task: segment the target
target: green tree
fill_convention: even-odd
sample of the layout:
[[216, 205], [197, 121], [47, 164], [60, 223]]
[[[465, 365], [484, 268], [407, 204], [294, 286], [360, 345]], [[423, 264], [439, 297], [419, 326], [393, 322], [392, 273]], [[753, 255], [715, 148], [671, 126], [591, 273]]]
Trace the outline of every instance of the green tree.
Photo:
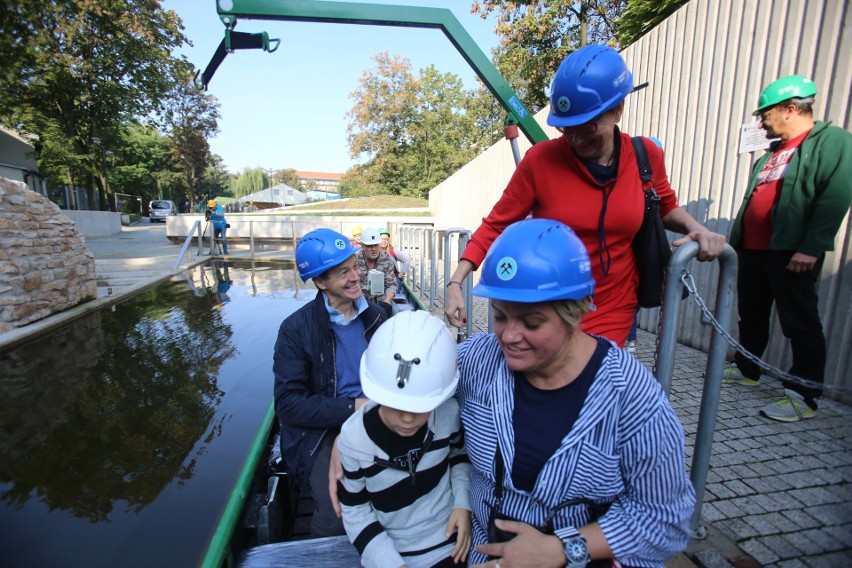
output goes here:
[[374, 56], [377, 66], [363, 73], [357, 90], [349, 96], [355, 102], [349, 113], [349, 150], [352, 157], [366, 162], [361, 167], [350, 170], [344, 178], [342, 194], [357, 195], [366, 192], [419, 197], [450, 175], [476, 154], [476, 143], [481, 133], [476, 127], [476, 117], [467, 111], [475, 95], [464, 89], [459, 77], [449, 73], [440, 73], [433, 67], [420, 70], [415, 78], [408, 59], [385, 52]]
[[62, 175], [70, 184], [87, 183], [91, 204], [97, 187], [102, 208], [113, 202], [107, 198], [109, 153], [120, 136], [121, 125], [133, 118], [148, 116], [158, 108], [168, 93], [179, 62], [170, 53], [186, 41], [180, 20], [173, 11], [164, 11], [157, 0], [57, 0], [53, 2], [34, 0], [13, 0], [0, 7], [0, 54], [6, 56], [0, 78], [0, 115], [10, 125], [41, 136], [51, 159], [49, 171], [63, 170]]
[[[234, 195], [231, 189], [232, 181], [233, 177], [229, 174], [221, 157], [216, 154], [211, 154], [203, 175], [199, 181], [197, 188], [199, 195], [208, 196], [226, 196], [233, 197]], [[187, 197], [191, 203], [194, 203], [199, 197], [190, 195]]]
[[494, 55], [497, 68], [529, 108], [535, 112], [544, 107], [548, 102], [546, 90], [560, 62], [573, 51], [587, 44], [615, 44], [617, 18], [626, 4], [624, 0], [485, 0], [473, 2], [471, 13], [479, 13], [484, 18], [490, 15], [496, 15], [497, 21], [495, 31], [502, 40]]
[[620, 44], [626, 46], [633, 43], [668, 17], [682, 6], [689, 0], [628, 0], [626, 7], [618, 20], [618, 40]]
[[118, 142], [114, 147], [110, 175], [110, 183], [115, 192], [138, 196], [144, 206], [153, 198], [176, 199], [176, 194], [172, 191], [180, 181], [180, 176], [172, 170], [169, 141], [154, 126], [132, 122], [125, 125], [121, 130]]
[[268, 176], [264, 170], [260, 168], [245, 168], [234, 180], [231, 185], [231, 192], [236, 197], [240, 197], [258, 192], [270, 186]]
[[300, 181], [295, 169], [291, 168], [285, 168], [287, 169], [282, 169], [275, 172], [270, 182], [274, 185], [278, 183], [283, 183], [291, 187], [298, 189], [300, 188]]
[[211, 155], [208, 139], [218, 133], [219, 104], [215, 97], [196, 89], [192, 83], [188, 68], [181, 79], [175, 83], [165, 104], [162, 114], [165, 131], [169, 135], [173, 161], [178, 170], [182, 173], [185, 191], [197, 200], [211, 195], [200, 191], [198, 185], [210, 163]]

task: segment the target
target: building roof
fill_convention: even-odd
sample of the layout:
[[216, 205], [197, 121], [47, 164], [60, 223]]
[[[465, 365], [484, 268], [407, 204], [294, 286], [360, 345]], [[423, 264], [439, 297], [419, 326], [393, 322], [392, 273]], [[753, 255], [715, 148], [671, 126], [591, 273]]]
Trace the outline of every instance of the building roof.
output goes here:
[[295, 172], [298, 178], [317, 179], [340, 180], [343, 174], [341, 173], [317, 172], [311, 171], [300, 171], [298, 170]]

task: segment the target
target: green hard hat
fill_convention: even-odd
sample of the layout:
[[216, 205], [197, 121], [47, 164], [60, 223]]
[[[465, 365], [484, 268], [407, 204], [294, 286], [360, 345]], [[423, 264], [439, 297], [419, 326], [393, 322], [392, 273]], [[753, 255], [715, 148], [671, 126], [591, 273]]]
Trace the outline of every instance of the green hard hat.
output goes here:
[[380, 235], [386, 235], [390, 236], [390, 234], [388, 230], [384, 228], [380, 228], [379, 227], [378, 232]]
[[809, 79], [800, 75], [793, 75], [781, 78], [769, 84], [760, 94], [758, 108], [753, 114], [757, 115], [764, 110], [775, 105], [792, 98], [805, 98], [815, 95], [817, 91], [815, 84]]

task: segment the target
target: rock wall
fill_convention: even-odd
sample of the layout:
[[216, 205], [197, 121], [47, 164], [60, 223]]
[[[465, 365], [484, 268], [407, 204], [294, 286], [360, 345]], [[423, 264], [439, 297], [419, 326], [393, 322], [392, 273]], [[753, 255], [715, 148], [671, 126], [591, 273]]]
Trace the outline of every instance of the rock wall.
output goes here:
[[97, 297], [95, 265], [94, 257], [87, 247], [74, 222], [60, 212], [59, 208], [45, 197], [29, 189], [22, 183], [0, 177], [0, 333], [23, 326]]

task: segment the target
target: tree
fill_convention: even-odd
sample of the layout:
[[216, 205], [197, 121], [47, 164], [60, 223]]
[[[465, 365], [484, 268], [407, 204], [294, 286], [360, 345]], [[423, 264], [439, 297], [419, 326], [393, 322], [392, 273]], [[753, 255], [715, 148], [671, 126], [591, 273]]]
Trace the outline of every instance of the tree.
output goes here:
[[[287, 168], [276, 171], [273, 175], [274, 183], [283, 183], [293, 188], [300, 189], [300, 181], [295, 169], [291, 168]], [[270, 180], [271, 184], [272, 180]]]
[[231, 191], [235, 197], [240, 197], [259, 192], [263, 189], [270, 187], [268, 180], [269, 179], [265, 171], [260, 168], [245, 168], [234, 180], [231, 185]]
[[88, 184], [90, 203], [94, 202], [94, 188], [98, 190], [102, 208], [111, 203], [106, 196], [108, 190], [107, 163], [111, 159], [108, 152], [120, 137], [121, 125], [136, 117], [144, 117], [157, 110], [168, 93], [180, 62], [171, 56], [171, 51], [186, 42], [180, 20], [173, 11], [164, 11], [157, 0], [58, 0], [46, 3], [38, 0], [12, 0], [0, 10], [0, 55], [13, 57], [4, 61], [4, 69], [0, 74], [0, 115], [12, 126], [47, 138], [41, 147], [49, 150], [52, 171], [63, 168], [68, 183], [76, 184], [82, 175]]
[[374, 56], [377, 66], [363, 73], [357, 90], [349, 95], [355, 103], [349, 113], [349, 149], [351, 157], [365, 161], [361, 167], [350, 170], [344, 178], [342, 193], [359, 194], [366, 191], [418, 197], [445, 179], [476, 154], [476, 143], [481, 133], [476, 128], [476, 117], [467, 111], [473, 99], [473, 94], [465, 91], [459, 77], [449, 73], [440, 73], [433, 67], [421, 70], [415, 78], [408, 59], [385, 52]]
[[501, 43], [494, 55], [497, 68], [532, 112], [536, 112], [548, 104], [546, 90], [561, 61], [573, 51], [587, 44], [615, 44], [617, 18], [626, 3], [624, 0], [486, 0], [473, 2], [471, 13], [480, 13], [483, 18], [494, 13], [498, 17], [495, 32], [501, 37]]
[[210, 146], [207, 140], [218, 132], [219, 104], [215, 97], [196, 89], [192, 83], [189, 69], [185, 69], [181, 80], [175, 82], [165, 105], [162, 115], [166, 132], [169, 136], [171, 149], [174, 162], [183, 176], [186, 192], [197, 199], [203, 199], [205, 194], [199, 191], [198, 184], [211, 160]]
[[620, 44], [626, 46], [633, 43], [668, 17], [682, 6], [689, 0], [628, 0], [627, 5], [618, 21], [618, 40]]

